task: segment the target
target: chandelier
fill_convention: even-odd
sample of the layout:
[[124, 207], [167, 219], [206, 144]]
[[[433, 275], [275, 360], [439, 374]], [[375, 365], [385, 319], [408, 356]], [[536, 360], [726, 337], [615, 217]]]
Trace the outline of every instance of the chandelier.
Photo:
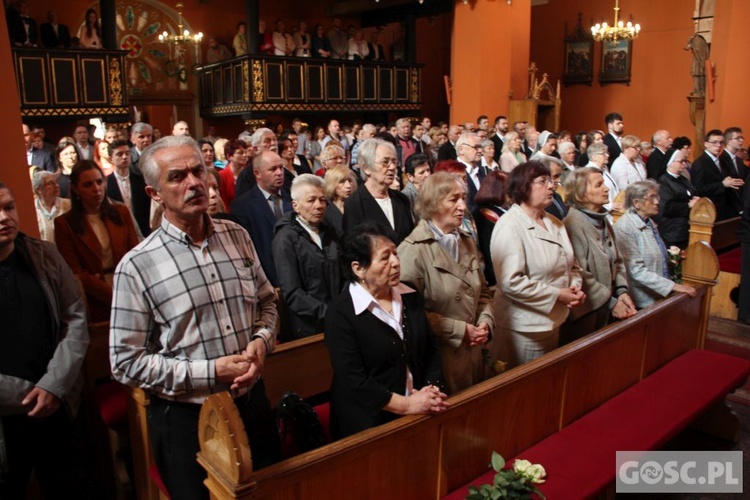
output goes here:
[[200, 46], [203, 36], [202, 32], [191, 34], [189, 30], [184, 29], [182, 13], [183, 4], [179, 1], [176, 5], [176, 9], [178, 13], [178, 25], [176, 34], [170, 34], [165, 30], [158, 38], [160, 43], [167, 43], [169, 50], [169, 59], [171, 61], [184, 52], [186, 46], [191, 43], [194, 45], [195, 51], [196, 63], [200, 62]]
[[614, 17], [614, 24], [610, 27], [606, 22], [598, 23], [590, 28], [595, 41], [606, 41], [615, 46], [619, 40], [631, 40], [637, 38], [641, 29], [640, 24], [634, 24], [630, 21], [624, 23], [619, 18], [619, 0], [615, 0]]

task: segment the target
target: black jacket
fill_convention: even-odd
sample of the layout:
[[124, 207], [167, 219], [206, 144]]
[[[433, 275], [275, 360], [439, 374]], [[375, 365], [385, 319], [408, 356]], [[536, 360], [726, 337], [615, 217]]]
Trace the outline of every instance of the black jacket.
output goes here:
[[492, 286], [496, 285], [496, 279], [492, 262], [491, 257], [490, 245], [492, 233], [496, 222], [493, 218], [493, 214], [499, 218], [507, 211], [494, 205], [480, 205], [473, 214], [474, 219], [477, 229], [479, 245], [479, 249], [484, 258], [484, 275], [488, 285]]
[[690, 211], [689, 202], [693, 196], [697, 196], [697, 189], [684, 177], [680, 176], [676, 178], [668, 173], [664, 173], [658, 180], [660, 187], [659, 191], [660, 199], [660, 213], [656, 220], [660, 234], [667, 247], [674, 245], [686, 249], [689, 238], [689, 217]]
[[424, 311], [424, 303], [419, 293], [402, 293], [404, 309], [402, 316], [402, 327], [405, 339], [401, 340], [396, 331], [376, 317], [368, 309], [356, 316], [351, 295], [348, 288], [329, 305], [325, 323], [325, 342], [328, 349], [334, 373], [331, 391], [331, 429], [335, 438], [342, 438], [395, 419], [398, 416], [382, 409], [390, 400], [392, 393], [403, 395], [406, 387], [406, 371], [407, 365], [413, 377], [413, 384], [415, 391], [429, 384], [442, 386], [442, 367], [440, 351], [436, 335], [431, 330]]
[[658, 147], [654, 147], [652, 153], [648, 158], [646, 164], [647, 176], [648, 178], [658, 180], [666, 173], [667, 167], [667, 163], [673, 154], [675, 149], [669, 148], [664, 154]]
[[370, 220], [380, 223], [391, 232], [396, 245], [400, 244], [411, 232], [414, 228], [410, 204], [408, 198], [400, 192], [389, 189], [388, 191], [392, 204], [394, 219], [395, 230], [391, 226], [385, 214], [375, 199], [370, 193], [365, 185], [361, 185], [345, 202], [345, 208], [343, 218], [343, 229], [346, 234], [350, 234], [355, 227], [365, 221]]
[[48, 48], [70, 48], [71, 39], [68, 27], [62, 24], [58, 24], [58, 31], [56, 35], [52, 23], [47, 22], [40, 25], [40, 30], [41, 40], [44, 46]]
[[287, 314], [282, 317], [282, 326], [281, 339], [285, 341], [294, 340], [323, 332], [327, 304], [341, 292], [342, 282], [339, 260], [340, 250], [334, 231], [322, 222], [319, 228], [323, 249], [319, 248], [299, 222], [294, 211], [284, 215], [275, 226], [275, 234], [272, 244], [272, 255], [279, 285]]

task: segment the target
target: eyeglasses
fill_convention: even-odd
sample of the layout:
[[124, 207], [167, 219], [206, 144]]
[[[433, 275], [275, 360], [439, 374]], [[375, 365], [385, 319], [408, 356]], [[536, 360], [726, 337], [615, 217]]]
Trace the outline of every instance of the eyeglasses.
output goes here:
[[660, 200], [660, 196], [658, 195], [653, 195], [643, 198], [644, 201], [647, 201], [651, 203], [658, 203]]
[[375, 163], [379, 165], [386, 168], [391, 165], [397, 165], [397, 159], [395, 158], [385, 158]]
[[343, 156], [334, 156], [329, 158], [329, 161], [333, 160], [338, 161], [344, 161], [345, 159], [345, 157]]
[[480, 145], [473, 145], [466, 143], [461, 145], [463, 146], [467, 146], [474, 149], [478, 151], [482, 150], [482, 146]]
[[711, 141], [706, 141], [710, 144], [715, 145], [723, 145], [726, 143], [722, 140], [713, 140]]
[[550, 177], [539, 177], [541, 178], [534, 179], [532, 182], [541, 186], [553, 186], [553, 187], [557, 185], [556, 181]]

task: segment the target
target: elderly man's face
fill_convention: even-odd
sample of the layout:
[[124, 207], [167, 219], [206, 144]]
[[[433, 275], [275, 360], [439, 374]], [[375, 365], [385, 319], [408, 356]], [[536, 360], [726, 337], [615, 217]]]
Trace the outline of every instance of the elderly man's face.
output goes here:
[[478, 147], [479, 145], [477, 138], [470, 136], [468, 139], [468, 141], [460, 146], [458, 153], [461, 159], [468, 163], [474, 162], [477, 158], [478, 152], [481, 147]]
[[190, 134], [188, 125], [184, 122], [178, 122], [178, 123], [174, 125], [172, 135], [177, 136], [189, 136]]
[[398, 127], [398, 132], [401, 137], [407, 139], [411, 137], [412, 135], [412, 130], [410, 122], [406, 120], [404, 120]]
[[259, 151], [271, 151], [278, 152], [278, 142], [275, 134], [271, 132], [267, 132], [261, 137], [261, 141], [257, 149]]
[[199, 151], [194, 147], [185, 145], [176, 147], [163, 149], [155, 153], [153, 158], [159, 167], [159, 191], [154, 190], [150, 185], [148, 189], [149, 195], [163, 206], [165, 215], [171, 223], [194, 223], [207, 211], [209, 202], [205, 166]]
[[457, 140], [460, 135], [461, 130], [460, 127], [454, 125], [449, 128], [447, 132], [447, 136], [449, 140], [453, 143]]
[[145, 131], [136, 132], [131, 134], [131, 141], [139, 151], [142, 151], [152, 143], [152, 135], [150, 131], [144, 130]]
[[260, 168], [253, 171], [258, 185], [266, 191], [273, 194], [277, 194], [283, 185], [284, 176], [283, 169], [283, 160], [279, 155], [272, 151], [265, 151], [260, 154], [263, 154]]

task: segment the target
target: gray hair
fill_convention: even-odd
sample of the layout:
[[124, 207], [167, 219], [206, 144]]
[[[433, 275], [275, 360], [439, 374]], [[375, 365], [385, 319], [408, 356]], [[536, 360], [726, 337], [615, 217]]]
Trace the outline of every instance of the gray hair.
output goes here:
[[325, 190], [325, 183], [324, 179], [312, 174], [305, 173], [298, 176], [293, 180], [291, 187], [291, 199], [295, 201], [299, 201], [299, 199], [307, 188], [317, 188], [324, 192]]
[[586, 152], [589, 158], [593, 156], [598, 154], [602, 154], [608, 151], [608, 146], [603, 143], [595, 143], [587, 146]]
[[408, 122], [411, 126], [411, 121], [407, 118], [399, 118], [395, 123], [397, 127], [400, 127], [404, 122]]
[[373, 124], [367, 123], [363, 125], [361, 129], [362, 131], [366, 131], [371, 134], [373, 135], [378, 132], [376, 128]]
[[465, 132], [460, 135], [456, 142], [455, 147], [456, 151], [458, 151], [462, 145], [469, 144], [470, 144], [470, 138], [478, 139], [478, 137], [473, 133], [467, 133]]
[[149, 134], [153, 134], [153, 128], [150, 124], [143, 122], [137, 122], [131, 126], [131, 135], [137, 133], [148, 132]]
[[271, 129], [265, 128], [259, 128], [254, 132], [250, 138], [250, 145], [254, 147], [258, 147], [262, 144], [262, 136], [268, 133], [276, 135]]
[[639, 200], [644, 200], [649, 191], [650, 191], [659, 189], [659, 185], [654, 179], [648, 179], [632, 183], [627, 187], [625, 197], [625, 207], [628, 211], [635, 212], [635, 208], [634, 201]]
[[558, 152], [561, 156], [568, 153], [570, 150], [574, 150], [575, 148], [575, 144], [571, 142], [564, 142], [560, 144], [559, 143], [557, 148]]
[[482, 141], [481, 146], [482, 148], [491, 147], [495, 148], [495, 145], [493, 141], [489, 139], [484, 139], [486, 140]]
[[374, 138], [363, 141], [358, 151], [358, 162], [363, 168], [368, 167], [372, 168], [375, 164], [376, 154], [377, 147], [383, 146], [387, 147], [395, 157], [396, 155], [396, 150], [393, 144], [385, 140]]
[[56, 177], [56, 174], [52, 172], [42, 170], [38, 170], [33, 173], [32, 179], [32, 187], [35, 192], [43, 186], [44, 182], [48, 176]]
[[158, 191], [159, 187], [160, 167], [155, 158], [156, 154], [165, 149], [187, 146], [192, 147], [201, 160], [201, 166], [203, 163], [200, 148], [195, 140], [188, 136], [167, 136], [155, 142], [144, 150], [139, 159], [139, 167], [145, 179], [146, 184]]

